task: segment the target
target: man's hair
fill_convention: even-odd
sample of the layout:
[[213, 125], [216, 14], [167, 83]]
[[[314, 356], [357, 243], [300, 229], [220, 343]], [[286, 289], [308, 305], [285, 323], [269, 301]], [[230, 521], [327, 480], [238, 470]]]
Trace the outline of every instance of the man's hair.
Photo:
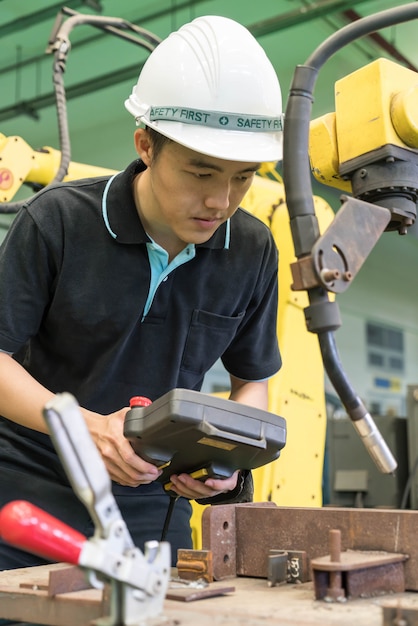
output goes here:
[[169, 143], [173, 143], [171, 139], [163, 135], [154, 129], [150, 127], [146, 126], [145, 128], [149, 136], [152, 146], [153, 155], [152, 158], [153, 162], [155, 162], [160, 154], [164, 146]]

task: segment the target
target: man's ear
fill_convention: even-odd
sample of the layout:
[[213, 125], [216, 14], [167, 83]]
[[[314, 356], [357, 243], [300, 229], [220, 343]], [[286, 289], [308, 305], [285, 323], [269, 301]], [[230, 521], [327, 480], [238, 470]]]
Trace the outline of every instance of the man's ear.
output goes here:
[[134, 141], [136, 150], [143, 163], [148, 167], [150, 166], [152, 159], [152, 146], [149, 135], [146, 129], [142, 128], [135, 129], [134, 137]]

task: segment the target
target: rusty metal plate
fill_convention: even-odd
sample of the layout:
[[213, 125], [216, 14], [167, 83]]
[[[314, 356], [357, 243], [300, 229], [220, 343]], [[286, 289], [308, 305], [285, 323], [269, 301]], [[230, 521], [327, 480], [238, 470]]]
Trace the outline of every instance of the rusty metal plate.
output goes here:
[[169, 588], [166, 594], [166, 600], [173, 600], [185, 602], [193, 602], [193, 601], [206, 599], [233, 593], [235, 592], [235, 586], [218, 586], [215, 584], [211, 584], [210, 586], [200, 589], [188, 587], [182, 588]]
[[[220, 580], [226, 578], [231, 578], [236, 576], [236, 544], [235, 509], [235, 505], [217, 505], [219, 506], [210, 507], [203, 512], [202, 521], [202, 546], [204, 550], [211, 550], [212, 554], [212, 570], [214, 580]], [[210, 510], [210, 516], [204, 514]]]

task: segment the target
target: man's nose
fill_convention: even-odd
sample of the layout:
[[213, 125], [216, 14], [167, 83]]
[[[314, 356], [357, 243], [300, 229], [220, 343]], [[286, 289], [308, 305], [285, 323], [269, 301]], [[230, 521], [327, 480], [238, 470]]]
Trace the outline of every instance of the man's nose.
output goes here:
[[209, 208], [220, 210], [224, 210], [228, 209], [230, 202], [230, 183], [223, 183], [212, 187], [210, 191], [206, 194], [205, 205]]

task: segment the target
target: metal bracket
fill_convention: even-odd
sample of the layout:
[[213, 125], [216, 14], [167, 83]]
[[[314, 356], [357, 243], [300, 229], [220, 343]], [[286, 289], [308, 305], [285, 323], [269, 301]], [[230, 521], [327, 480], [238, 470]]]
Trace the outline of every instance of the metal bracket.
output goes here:
[[313, 559], [311, 563], [314, 581], [315, 595], [316, 600], [322, 599], [329, 602], [338, 602], [345, 601], [350, 598], [367, 597], [385, 593], [399, 593], [405, 591], [404, 561], [408, 559], [408, 555], [375, 550], [365, 551], [352, 550], [341, 553], [341, 532], [337, 529], [331, 529], [329, 533], [330, 555]]
[[270, 549], [268, 555], [267, 572], [268, 586], [271, 587], [281, 583], [296, 584], [300, 584], [311, 580], [309, 564], [306, 551], [292, 550], [282, 550]]
[[213, 551], [207, 550], [178, 549], [177, 554], [177, 569], [179, 578], [183, 580], [194, 581], [202, 579], [209, 583], [213, 582], [213, 575], [212, 552]]
[[[305, 290], [320, 286], [331, 292], [338, 293], [344, 292], [349, 286], [390, 221], [391, 215], [389, 209], [347, 196], [342, 196], [343, 203], [332, 222], [323, 235], [318, 238], [312, 248], [310, 255], [303, 257], [291, 265], [293, 281], [292, 290]], [[355, 237], [347, 237], [347, 233], [354, 233]]]

